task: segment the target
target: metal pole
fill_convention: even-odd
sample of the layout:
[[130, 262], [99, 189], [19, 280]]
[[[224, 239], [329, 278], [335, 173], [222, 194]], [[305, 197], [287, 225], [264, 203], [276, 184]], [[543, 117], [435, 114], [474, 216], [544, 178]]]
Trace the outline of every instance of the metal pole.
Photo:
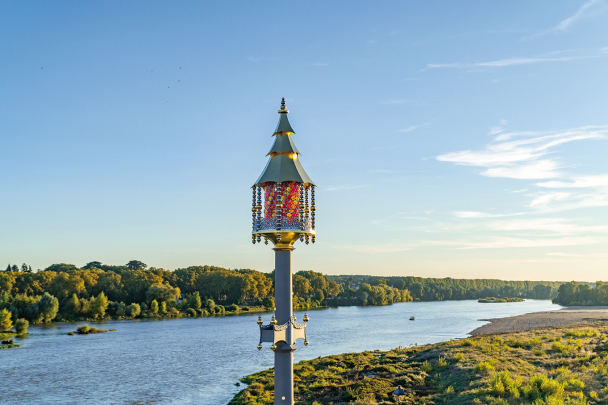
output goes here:
[[[275, 249], [275, 314], [277, 322], [280, 326], [286, 323], [291, 319], [292, 313], [292, 283], [291, 256], [293, 247], [280, 247]], [[296, 349], [291, 335], [292, 327], [287, 327], [286, 341], [278, 343], [275, 352], [274, 405], [294, 405], [293, 377], [293, 353]]]

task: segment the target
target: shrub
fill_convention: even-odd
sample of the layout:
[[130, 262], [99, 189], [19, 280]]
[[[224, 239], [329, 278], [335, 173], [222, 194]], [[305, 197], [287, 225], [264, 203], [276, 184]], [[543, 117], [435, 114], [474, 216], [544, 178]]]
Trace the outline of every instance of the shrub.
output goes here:
[[189, 308], [184, 312], [189, 315], [187, 316], [196, 317], [197, 315], [197, 314], [196, 310], [192, 308]]
[[492, 374], [490, 378], [490, 384], [492, 393], [496, 396], [511, 396], [516, 398], [519, 397], [519, 388], [522, 383], [520, 379], [514, 379], [508, 369], [500, 372]]
[[505, 343], [511, 347], [521, 348], [527, 345], [527, 342], [514, 338], [509, 338]]
[[421, 370], [426, 372], [430, 372], [432, 369], [432, 367], [429, 361], [427, 360], [425, 361], [424, 361], [420, 367]]
[[462, 353], [458, 353], [453, 357], [454, 361], [458, 362], [464, 360], [464, 354]]
[[80, 326], [77, 328], [77, 332], [80, 334], [84, 334], [89, 333], [90, 329], [90, 328], [87, 324]]
[[559, 381], [546, 378], [541, 385], [541, 391], [548, 396], [553, 396], [557, 398], [560, 398], [564, 396], [564, 387]]
[[446, 394], [452, 394], [454, 393], [454, 389], [451, 385], [447, 387], [445, 391]]
[[241, 310], [245, 312], [251, 311], [250, 310], [250, 308], [248, 307], [243, 307]]
[[66, 334], [72, 336], [76, 334], [72, 331], [71, 331]]
[[27, 333], [27, 330], [29, 326], [29, 322], [26, 320], [22, 318], [21, 318], [17, 320], [15, 324], [15, 329], [18, 334], [23, 334]]
[[542, 350], [538, 349], [533, 349], [532, 351], [534, 355], [539, 356], [546, 355], [546, 352]]
[[590, 328], [583, 330], [574, 330], [566, 332], [565, 336], [574, 337], [595, 337], [599, 336], [599, 334], [598, 330], [594, 329], [588, 329]]
[[238, 305], [234, 304], [233, 304], [226, 307], [226, 311], [231, 311], [238, 312], [239, 310], [239, 309]]
[[159, 309], [159, 306], [157, 301], [153, 299], [150, 305], [150, 312], [153, 314], [157, 314]]
[[474, 370], [475, 370], [476, 373], [480, 373], [488, 371], [492, 371], [494, 370], [494, 366], [489, 362], [487, 361], [482, 361], [476, 365]]
[[461, 342], [461, 346], [466, 347], [470, 346], [474, 346], [476, 344], [470, 339], [465, 339]]
[[573, 378], [572, 378], [567, 381], [567, 386], [569, 390], [581, 390], [581, 391], [585, 388], [585, 384], [583, 381]]
[[140, 315], [141, 312], [141, 308], [139, 304], [133, 303], [126, 308], [126, 312], [128, 316], [132, 317], [136, 317]]
[[447, 360], [442, 356], [441, 355], [438, 359], [437, 364], [438, 367], [446, 367], [448, 364]]

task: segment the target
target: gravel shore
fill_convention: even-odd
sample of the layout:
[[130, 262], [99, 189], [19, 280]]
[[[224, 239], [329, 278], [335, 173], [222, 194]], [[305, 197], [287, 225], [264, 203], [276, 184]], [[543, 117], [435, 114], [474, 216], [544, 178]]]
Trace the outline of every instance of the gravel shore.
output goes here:
[[581, 324], [597, 321], [599, 320], [608, 321], [608, 306], [599, 306], [597, 307], [568, 307], [559, 310], [527, 314], [511, 317], [481, 320], [492, 322], [482, 326], [469, 333], [474, 336], [479, 335], [503, 333], [527, 331], [535, 329], [560, 327], [568, 325]]

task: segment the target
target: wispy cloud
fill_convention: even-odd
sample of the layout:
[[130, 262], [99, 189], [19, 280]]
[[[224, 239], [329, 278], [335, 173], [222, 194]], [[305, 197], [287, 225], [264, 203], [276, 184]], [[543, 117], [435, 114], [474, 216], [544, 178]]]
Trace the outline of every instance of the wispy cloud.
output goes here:
[[608, 257], [608, 253], [602, 253], [580, 254], [576, 254], [557, 252], [553, 252], [551, 253], [546, 253], [546, 255], [553, 256], [565, 257], [582, 258], [606, 258]]
[[470, 211], [459, 211], [454, 213], [455, 216], [459, 218], [493, 218], [511, 216], [521, 215], [524, 213], [504, 214], [497, 214], [480, 212]]
[[601, 233], [608, 233], [608, 225], [594, 225], [588, 226], [575, 224], [571, 219], [561, 218], [533, 218], [531, 219], [516, 219], [492, 221], [487, 224], [487, 228], [498, 231], [543, 231], [561, 234], [578, 234]]
[[[481, 174], [488, 177], [501, 177], [517, 179], [549, 179], [561, 176], [560, 167], [555, 160], [546, 158], [552, 148], [570, 142], [588, 139], [604, 139], [608, 133], [608, 126], [601, 127], [584, 127], [550, 133], [528, 132], [518, 132], [502, 133], [483, 149], [474, 151], [470, 150], [449, 153], [437, 156], [436, 160], [470, 166], [487, 167]], [[515, 136], [519, 137], [524, 136], [531, 136], [525, 139], [509, 140]]]
[[433, 245], [460, 246], [457, 248], [466, 250], [473, 249], [489, 249], [512, 248], [536, 248], [543, 247], [566, 246], [584, 245], [598, 243], [597, 239], [589, 237], [568, 237], [549, 239], [532, 239], [521, 238], [493, 237], [483, 242], [455, 241], [442, 242], [444, 241], [424, 241], [425, 244]]
[[428, 123], [428, 122], [424, 124], [411, 126], [405, 129], [399, 130], [396, 132], [401, 132], [405, 133], [410, 132], [415, 130], [429, 125], [430, 123]]
[[330, 186], [324, 189], [323, 191], [335, 191], [344, 190], [355, 189], [364, 187], [368, 187], [370, 185], [352, 185], [350, 186], [343, 185], [339, 186]]
[[[606, 55], [601, 49], [590, 54], [556, 57], [544, 55], [533, 57], [521, 57], [471, 63], [434, 63], [428, 64], [422, 71], [431, 70], [429, 69], [445, 68], [466, 69], [487, 67], [492, 68], [532, 64], [552, 62], [566, 62], [600, 57]], [[475, 72], [477, 70], [470, 70], [471, 72]], [[552, 54], [562, 52], [553, 52]]]
[[331, 64], [323, 62], [318, 62], [320, 63], [314, 63], [313, 66], [328, 66]]
[[395, 245], [384, 245], [380, 246], [374, 245], [349, 245], [345, 246], [338, 246], [339, 249], [343, 249], [348, 250], [365, 253], [372, 254], [392, 253], [406, 251], [412, 248], [403, 246]]
[[602, 175], [582, 176], [576, 177], [572, 177], [565, 181], [550, 181], [546, 182], [536, 183], [537, 186], [548, 188], [577, 188], [600, 187], [608, 187], [608, 175]]
[[559, 192], [555, 192], [553, 193], [546, 193], [540, 196], [535, 198], [530, 204], [531, 207], [541, 206], [545, 206], [550, 203], [554, 201], [563, 201], [567, 199], [571, 196], [571, 193]]
[[[495, 135], [494, 140], [483, 149], [453, 152], [437, 156], [437, 161], [450, 162], [458, 165], [473, 166], [483, 168], [479, 172], [482, 176], [526, 180], [547, 180], [534, 184], [542, 189], [525, 194], [532, 198], [527, 205], [537, 213], [547, 213], [586, 208], [608, 206], [608, 174], [580, 176], [573, 176], [567, 172], [569, 167], [560, 164], [554, 148], [574, 141], [608, 139], [608, 125], [600, 126], [589, 126], [553, 132], [523, 131], [514, 131], [506, 132], [501, 121], [501, 125], [492, 128], [490, 134]], [[456, 214], [460, 218], [495, 218], [506, 214], [467, 211]], [[592, 192], [581, 193], [576, 189], [595, 188]], [[513, 190], [512, 193], [521, 193], [530, 189]], [[546, 189], [566, 189], [563, 191], [550, 191]]]
[[558, 24], [554, 27], [540, 34], [544, 34], [554, 32], [564, 31], [566, 30], [575, 23], [585, 17], [587, 17], [593, 14], [593, 7], [602, 2], [599, 0], [590, 0], [582, 6], [571, 16], [565, 19]]

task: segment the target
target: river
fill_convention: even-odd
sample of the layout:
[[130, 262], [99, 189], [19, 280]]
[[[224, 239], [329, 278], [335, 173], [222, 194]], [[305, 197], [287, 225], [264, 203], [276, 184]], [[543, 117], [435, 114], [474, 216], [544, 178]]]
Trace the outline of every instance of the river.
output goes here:
[[[267, 343], [261, 351], [256, 350], [259, 337], [256, 314], [237, 316], [157, 320], [111, 321], [88, 324], [102, 329], [119, 329], [115, 332], [91, 335], [67, 336], [68, 332], [85, 323], [61, 323], [30, 327], [28, 339], [16, 339], [15, 343], [25, 345], [21, 348], [0, 350], [0, 404], [142, 404], [225, 405], [242, 387], [234, 386], [239, 378], [273, 366], [273, 354]], [[457, 301], [402, 303], [380, 307], [343, 307], [311, 311], [307, 334], [310, 344], [307, 348], [298, 340], [294, 362], [332, 354], [379, 349], [383, 350], [413, 344], [433, 343], [467, 336], [470, 331], [486, 323], [478, 319], [496, 318], [562, 308], [548, 301], [528, 300], [524, 302], [483, 304], [469, 300]], [[296, 312], [299, 322], [304, 312]], [[266, 324], [271, 314], [264, 314]]]

